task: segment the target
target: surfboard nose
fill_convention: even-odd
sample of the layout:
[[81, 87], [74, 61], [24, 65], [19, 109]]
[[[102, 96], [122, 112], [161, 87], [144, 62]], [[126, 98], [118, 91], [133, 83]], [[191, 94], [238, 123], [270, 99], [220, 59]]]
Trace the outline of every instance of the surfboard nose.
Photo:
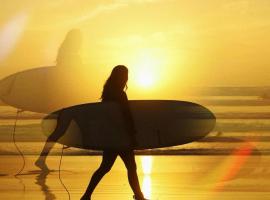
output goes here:
[[16, 75], [13, 75], [9, 76], [1, 80], [0, 81], [0, 98], [2, 98], [6, 96], [10, 93], [11, 93], [13, 85], [16, 79]]

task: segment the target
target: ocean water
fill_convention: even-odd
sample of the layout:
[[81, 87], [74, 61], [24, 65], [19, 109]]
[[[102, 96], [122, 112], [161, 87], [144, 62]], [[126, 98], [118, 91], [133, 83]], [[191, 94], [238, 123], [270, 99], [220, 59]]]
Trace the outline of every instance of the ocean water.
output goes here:
[[[215, 128], [205, 139], [188, 144], [169, 148], [165, 148], [147, 152], [148, 155], [153, 153], [160, 154], [185, 154], [192, 155], [203, 154], [208, 155], [225, 154], [229, 154], [242, 145], [248, 144], [254, 149], [253, 154], [268, 154], [270, 151], [270, 105], [266, 105], [259, 103], [266, 101], [256, 96], [237, 96], [233, 95], [223, 96], [213, 96], [201, 96], [189, 97], [190, 101], [199, 102], [205, 100], [226, 101], [230, 102], [245, 101], [259, 101], [258, 105], [253, 105], [236, 106], [229, 103], [226, 105], [204, 105], [214, 113], [217, 117], [217, 123]], [[24, 111], [18, 115], [18, 120], [16, 125], [15, 136], [16, 143], [21, 147], [23, 152], [30, 155], [38, 154], [42, 147], [46, 138], [43, 134], [41, 129], [41, 125], [42, 118], [46, 115], [42, 114]], [[10, 106], [0, 106], [0, 154], [6, 155], [7, 154], [16, 154], [16, 149], [14, 148], [13, 139], [14, 126], [17, 109]], [[89, 154], [89, 151], [86, 151], [74, 148], [69, 148], [66, 153], [74, 155]], [[61, 145], [56, 145], [55, 149], [52, 152], [52, 154], [60, 153]]]

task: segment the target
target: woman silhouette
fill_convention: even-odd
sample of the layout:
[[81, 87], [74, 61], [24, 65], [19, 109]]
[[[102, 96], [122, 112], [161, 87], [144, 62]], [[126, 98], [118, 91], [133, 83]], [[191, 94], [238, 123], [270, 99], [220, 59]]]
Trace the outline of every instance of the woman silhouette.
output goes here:
[[[101, 164], [99, 168], [95, 171], [83, 196], [82, 196], [81, 200], [90, 200], [93, 192], [95, 188], [105, 174], [109, 172], [119, 154], [124, 163], [127, 169], [128, 173], [128, 177], [129, 183], [134, 194], [134, 199], [139, 200], [146, 200], [144, 197], [140, 187], [136, 170], [136, 165], [134, 152], [131, 145], [131, 148], [126, 150], [116, 151], [108, 150], [104, 150]], [[136, 144], [135, 135], [136, 133], [131, 113], [129, 108], [127, 95], [124, 90], [127, 89], [128, 73], [128, 69], [123, 65], [119, 65], [114, 67], [111, 73], [104, 86], [101, 98], [103, 102], [111, 101], [119, 103], [124, 116], [127, 131], [129, 134], [131, 140], [131, 144], [135, 146]]]
[[[134, 199], [139, 200], [146, 200], [143, 195], [140, 187], [136, 170], [136, 166], [135, 157], [134, 153], [132, 149], [136, 144], [135, 136], [136, 132], [132, 116], [130, 110], [127, 96], [124, 90], [127, 89], [128, 73], [128, 68], [122, 65], [117, 65], [119, 66], [114, 67], [111, 73], [104, 86], [103, 91], [101, 96], [102, 102], [112, 101], [120, 104], [120, 107], [124, 117], [125, 123], [125, 127], [130, 137], [131, 145], [129, 149], [119, 151], [105, 150], [103, 152], [102, 162], [100, 166], [97, 170], [93, 175], [87, 188], [84, 194], [81, 198], [81, 200], [90, 200], [93, 192], [95, 188], [105, 174], [109, 172], [115, 161], [118, 155], [119, 155], [124, 162], [128, 172], [128, 177], [129, 183], [134, 193]], [[57, 121], [57, 125], [55, 129], [52, 134], [48, 137], [47, 141], [40, 155], [35, 164], [44, 171], [49, 171], [45, 161], [49, 152], [52, 148], [54, 144], [65, 132], [73, 117], [73, 116], [67, 113], [63, 110], [59, 115]]]
[[[73, 87], [69, 86], [69, 91], [68, 93], [63, 90], [63, 84], [69, 83], [71, 86], [72, 80], [74, 83], [74, 80], [70, 75], [75, 73], [74, 69], [79, 68], [82, 64], [80, 56], [80, 52], [82, 41], [82, 37], [80, 29], [71, 29], [66, 35], [64, 40], [60, 46], [58, 52], [56, 60], [57, 71], [50, 77], [52, 85], [49, 85], [50, 91], [48, 95], [52, 94], [61, 94], [62, 98], [61, 102], [57, 101], [57, 98], [54, 98], [54, 95], [52, 97], [50, 102], [47, 102], [53, 107], [59, 107], [59, 105], [63, 105], [63, 101], [69, 102], [68, 101], [73, 98], [71, 94], [75, 93], [71, 88]], [[38, 158], [34, 164], [44, 172], [50, 171], [46, 164], [46, 159], [49, 153], [53, 147], [55, 142], [61, 137], [64, 132], [60, 127], [63, 127], [59, 126], [48, 138]], [[66, 125], [68, 120], [64, 119], [60, 121], [66, 121]], [[61, 82], [58, 82], [60, 76], [61, 78]]]

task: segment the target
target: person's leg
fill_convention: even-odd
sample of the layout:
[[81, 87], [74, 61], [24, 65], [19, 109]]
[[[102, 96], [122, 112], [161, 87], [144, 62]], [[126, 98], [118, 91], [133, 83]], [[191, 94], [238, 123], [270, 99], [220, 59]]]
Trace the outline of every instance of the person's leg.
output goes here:
[[49, 171], [47, 170], [49, 170], [46, 164], [46, 159], [49, 153], [53, 147], [55, 143], [65, 132], [72, 118], [67, 113], [61, 112], [63, 113], [60, 113], [57, 120], [57, 124], [55, 129], [52, 133], [48, 138], [41, 152], [39, 157], [35, 163], [36, 166], [43, 170]]
[[140, 187], [137, 172], [136, 162], [135, 159], [135, 155], [133, 151], [134, 150], [127, 150], [129, 151], [121, 152], [119, 154], [125, 165], [127, 169], [128, 173], [128, 180], [130, 185], [132, 189], [136, 199], [141, 200], [145, 199]]
[[114, 163], [116, 159], [118, 154], [116, 152], [104, 151], [103, 154], [102, 161], [100, 166], [94, 173], [84, 194], [81, 199], [82, 200], [90, 199], [93, 192], [97, 185], [105, 174], [109, 172]]

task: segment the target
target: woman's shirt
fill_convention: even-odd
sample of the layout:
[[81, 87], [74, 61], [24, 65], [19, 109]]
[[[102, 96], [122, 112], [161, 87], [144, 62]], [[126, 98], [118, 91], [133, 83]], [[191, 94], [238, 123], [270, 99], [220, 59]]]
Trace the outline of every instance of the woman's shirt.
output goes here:
[[120, 93], [114, 92], [107, 92], [104, 96], [102, 100], [102, 102], [104, 102], [111, 101], [119, 103], [123, 114], [126, 127], [127, 130], [129, 134], [133, 135], [136, 133], [135, 129], [134, 122], [130, 109], [127, 96], [125, 92], [123, 91], [118, 92]]

